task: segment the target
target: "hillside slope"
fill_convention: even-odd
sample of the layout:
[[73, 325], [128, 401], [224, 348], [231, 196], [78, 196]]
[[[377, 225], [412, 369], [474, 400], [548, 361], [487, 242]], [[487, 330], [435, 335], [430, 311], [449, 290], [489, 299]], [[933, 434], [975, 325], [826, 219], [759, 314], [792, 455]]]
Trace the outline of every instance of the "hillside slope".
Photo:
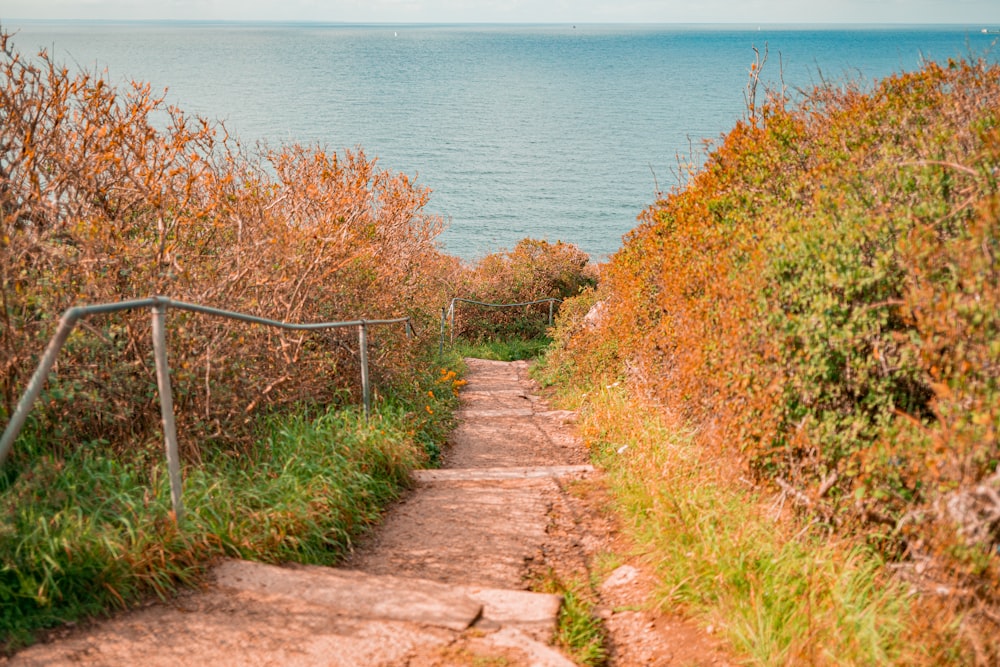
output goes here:
[[[998, 432], [1000, 428], [1000, 196], [1000, 68], [983, 61], [956, 61], [889, 78], [866, 90], [851, 85], [816, 87], [796, 103], [772, 94], [718, 144], [689, 182], [650, 207], [603, 272], [601, 286], [563, 307], [545, 373], [550, 381], [589, 382], [592, 387], [621, 380], [665, 416], [694, 430], [697, 447], [728, 460], [743, 478], [781, 493], [812, 526], [812, 534], [847, 536], [892, 562], [923, 590], [944, 590], [987, 626], [999, 599], [1000, 487]], [[652, 489], [663, 481], [651, 477], [644, 482]]]

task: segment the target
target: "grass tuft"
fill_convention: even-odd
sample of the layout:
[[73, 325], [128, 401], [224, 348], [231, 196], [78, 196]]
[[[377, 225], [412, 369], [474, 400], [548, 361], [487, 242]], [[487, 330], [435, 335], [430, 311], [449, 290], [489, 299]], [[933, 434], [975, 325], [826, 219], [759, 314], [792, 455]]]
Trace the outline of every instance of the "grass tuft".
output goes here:
[[541, 592], [563, 595], [563, 604], [560, 610], [555, 639], [555, 643], [570, 655], [576, 664], [588, 667], [600, 667], [607, 663], [608, 656], [606, 635], [600, 619], [595, 612], [594, 595], [589, 585], [585, 582], [560, 578], [555, 572], [550, 571], [533, 588]]
[[511, 361], [535, 359], [541, 355], [552, 341], [548, 337], [527, 339], [517, 338], [510, 338], [498, 340], [487, 340], [476, 342], [457, 340], [454, 344], [453, 349], [455, 353], [463, 357], [467, 357], [500, 361]]
[[618, 513], [657, 573], [656, 601], [662, 608], [686, 614], [704, 625], [717, 627], [735, 651], [750, 665], [830, 664], [931, 664], [954, 652], [955, 630], [919, 633], [921, 609], [905, 585], [889, 578], [878, 554], [872, 549], [832, 537], [811, 526], [801, 526], [785, 512], [779, 498], [768, 497], [727, 475], [730, 465], [695, 446], [692, 435], [674, 427], [658, 413], [638, 407], [620, 387], [611, 386], [585, 394], [566, 394], [563, 399], [581, 408], [580, 429], [596, 460], [608, 470]]

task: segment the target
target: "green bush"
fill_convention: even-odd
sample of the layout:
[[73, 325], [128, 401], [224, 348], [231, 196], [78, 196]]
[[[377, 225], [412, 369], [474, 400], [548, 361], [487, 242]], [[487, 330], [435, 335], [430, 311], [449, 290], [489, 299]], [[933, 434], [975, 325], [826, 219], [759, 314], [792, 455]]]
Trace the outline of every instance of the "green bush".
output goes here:
[[[545, 241], [525, 238], [511, 250], [488, 255], [467, 270], [457, 296], [484, 303], [499, 304], [525, 303], [550, 298], [565, 299], [596, 283], [588, 256], [575, 245], [559, 242], [552, 244]], [[454, 336], [475, 342], [544, 337], [549, 324], [549, 303], [511, 308], [492, 308], [459, 302], [457, 306]]]
[[744, 462], [756, 480], [785, 494], [811, 522], [869, 541], [886, 558], [920, 563], [920, 570], [966, 594], [957, 605], [998, 604], [1000, 526], [995, 499], [1000, 490], [1000, 393], [1000, 301], [998, 173], [1000, 160], [1000, 66], [981, 60], [926, 64], [921, 70], [884, 79], [867, 91], [851, 84], [822, 86], [806, 93], [795, 108], [783, 96], [772, 96], [721, 140], [689, 182], [649, 208], [618, 254], [609, 261], [594, 299], [606, 305], [603, 318], [586, 328], [578, 314], [555, 332], [556, 346], [549, 354], [565, 377], [585, 377], [601, 368], [602, 377], [627, 379], [637, 391], [696, 428], [701, 446]]

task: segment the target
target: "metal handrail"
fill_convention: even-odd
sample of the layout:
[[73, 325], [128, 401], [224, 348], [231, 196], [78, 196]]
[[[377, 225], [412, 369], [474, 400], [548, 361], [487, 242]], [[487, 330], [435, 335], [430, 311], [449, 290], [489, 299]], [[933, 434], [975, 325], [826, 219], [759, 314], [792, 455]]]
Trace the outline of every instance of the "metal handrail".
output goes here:
[[78, 321], [87, 315], [104, 314], [150, 307], [152, 314], [152, 333], [158, 389], [160, 400], [173, 507], [178, 523], [183, 519], [180, 469], [166, 345], [165, 319], [166, 309], [171, 308], [291, 330], [318, 330], [356, 326], [359, 330], [360, 357], [364, 412], [367, 420], [371, 410], [370, 383], [368, 371], [367, 326], [405, 323], [407, 337], [414, 337], [414, 331], [409, 317], [379, 320], [360, 320], [304, 324], [283, 322], [246, 314], [178, 301], [160, 295], [148, 298], [114, 303], [71, 307], [62, 314], [57, 328], [44, 353], [0, 439], [0, 467], [4, 463], [32, 407], [44, 385], [60, 351]]
[[443, 352], [446, 323], [450, 321], [450, 342], [454, 344], [455, 320], [455, 302], [462, 302], [486, 307], [499, 308], [526, 306], [549, 302], [549, 308], [548, 323], [551, 327], [553, 323], [553, 312], [555, 303], [562, 303], [562, 299], [551, 297], [532, 301], [515, 303], [488, 303], [460, 297], [456, 297], [451, 299], [447, 312], [442, 308], [439, 349], [439, 357]]

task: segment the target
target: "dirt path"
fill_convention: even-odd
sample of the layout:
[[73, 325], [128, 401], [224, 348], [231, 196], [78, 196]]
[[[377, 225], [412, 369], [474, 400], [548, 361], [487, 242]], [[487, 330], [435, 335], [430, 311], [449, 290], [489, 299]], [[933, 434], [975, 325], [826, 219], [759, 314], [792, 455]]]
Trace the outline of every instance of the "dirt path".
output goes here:
[[565, 667], [574, 663], [551, 645], [561, 597], [531, 592], [543, 578], [582, 582], [599, 602], [614, 665], [726, 665], [707, 634], [644, 608], [651, 581], [638, 564], [625, 562], [611, 572], [595, 572], [592, 563], [623, 546], [609, 514], [602, 479], [587, 463], [587, 454], [573, 432], [573, 414], [549, 409], [527, 377], [527, 364], [469, 360], [468, 384], [463, 393], [458, 426], [445, 453], [443, 470], [415, 471], [416, 486], [390, 510], [382, 526], [360, 542], [342, 568], [280, 567], [236, 561], [221, 562], [203, 589], [75, 631], [51, 643], [31, 647], [10, 659], [11, 665], [175, 665], [188, 664], [241, 665], [510, 665]]
[[562, 494], [565, 483], [594, 472], [580, 446], [562, 423], [569, 413], [549, 411], [524, 385], [524, 365], [469, 359], [470, 373], [458, 415], [459, 424], [445, 453], [443, 469], [416, 472], [417, 488], [387, 516], [386, 521], [370, 539], [363, 541], [345, 566], [374, 574], [400, 574], [447, 583], [468, 584], [513, 589], [525, 589], [530, 564], [546, 541], [550, 510]]

